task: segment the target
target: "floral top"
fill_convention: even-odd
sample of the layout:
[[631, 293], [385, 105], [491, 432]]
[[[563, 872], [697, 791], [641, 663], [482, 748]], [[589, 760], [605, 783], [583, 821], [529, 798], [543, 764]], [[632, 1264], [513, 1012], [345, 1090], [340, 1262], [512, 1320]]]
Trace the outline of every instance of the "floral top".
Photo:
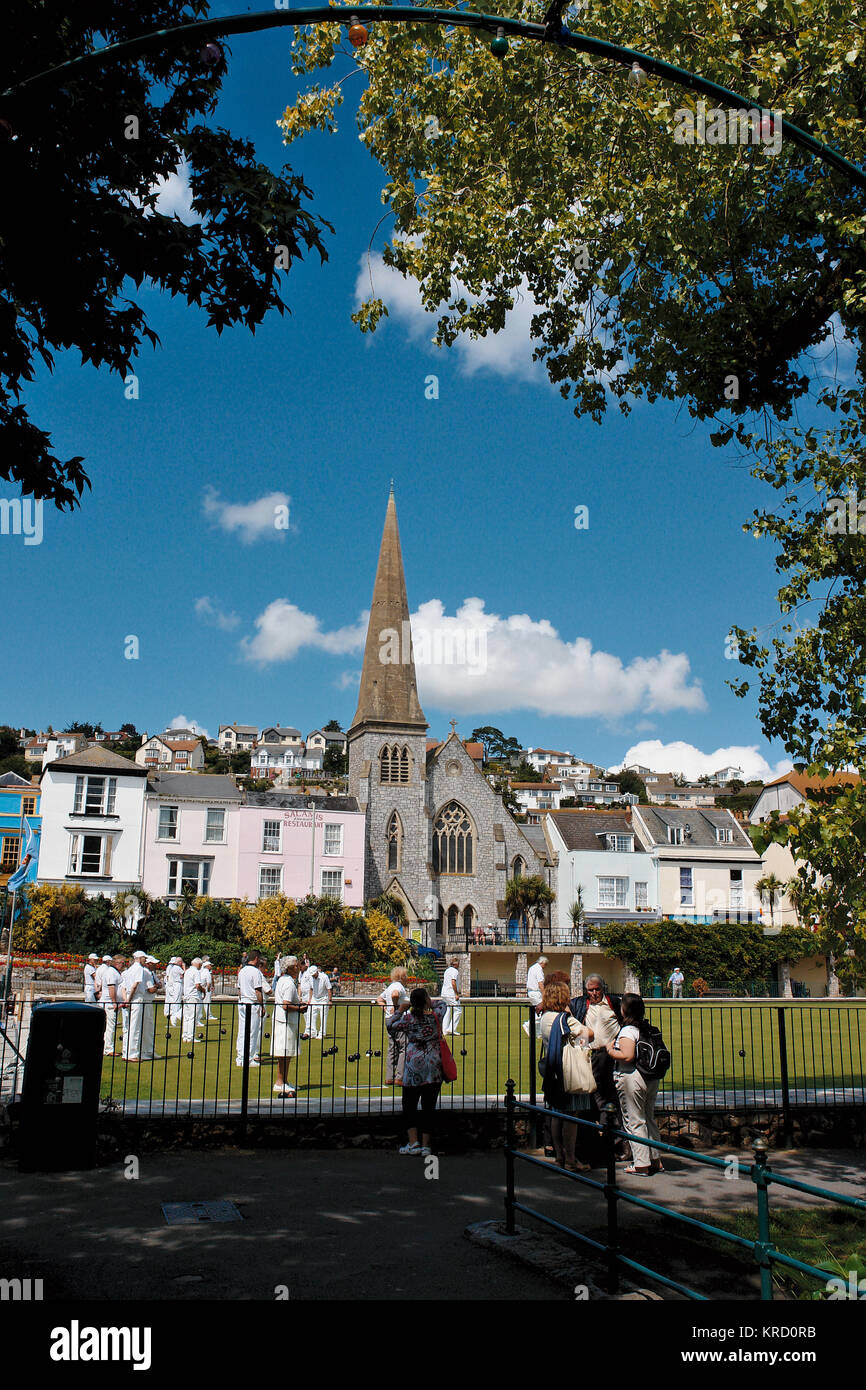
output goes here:
[[409, 1087], [441, 1083], [443, 1079], [440, 1051], [440, 1027], [448, 1005], [440, 1001], [433, 1005], [432, 1013], [419, 1020], [409, 1011], [394, 1015], [385, 1022], [390, 1036], [397, 1038], [403, 1036], [406, 1040], [406, 1050], [402, 1084]]

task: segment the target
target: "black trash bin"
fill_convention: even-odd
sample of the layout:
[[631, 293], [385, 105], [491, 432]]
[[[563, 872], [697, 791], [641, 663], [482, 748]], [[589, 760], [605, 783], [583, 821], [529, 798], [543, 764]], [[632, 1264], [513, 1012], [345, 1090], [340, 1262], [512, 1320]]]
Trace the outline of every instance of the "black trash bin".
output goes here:
[[20, 1108], [19, 1152], [21, 1169], [51, 1171], [92, 1167], [95, 1163], [98, 1107], [103, 1060], [104, 1012], [99, 1006], [70, 1002], [34, 1005], [26, 1054]]

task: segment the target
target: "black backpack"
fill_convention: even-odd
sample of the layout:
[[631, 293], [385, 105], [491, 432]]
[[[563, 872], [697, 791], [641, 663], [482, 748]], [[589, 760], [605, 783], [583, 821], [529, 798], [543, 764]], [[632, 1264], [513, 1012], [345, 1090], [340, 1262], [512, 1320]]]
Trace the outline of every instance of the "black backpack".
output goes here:
[[671, 1054], [665, 1043], [660, 1029], [653, 1025], [645, 1023], [641, 1027], [641, 1035], [636, 1045], [635, 1056], [636, 1070], [647, 1080], [661, 1080], [669, 1070], [671, 1063]]

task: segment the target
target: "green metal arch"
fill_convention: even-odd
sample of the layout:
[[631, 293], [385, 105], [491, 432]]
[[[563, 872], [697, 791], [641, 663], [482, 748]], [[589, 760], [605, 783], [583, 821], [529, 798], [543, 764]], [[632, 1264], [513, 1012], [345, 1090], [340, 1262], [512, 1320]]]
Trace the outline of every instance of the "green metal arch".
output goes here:
[[[364, 22], [447, 25], [492, 32], [570, 48], [629, 67], [637, 62], [646, 72], [713, 99], [721, 107], [765, 111], [757, 102], [696, 74], [636, 50], [550, 24], [535, 24], [507, 17], [464, 11], [400, 5], [366, 5], [362, 6], [320, 6], [295, 10], [275, 10], [209, 19], [157, 31], [88, 53], [23, 81], [0, 93], [0, 99], [9, 100], [49, 83], [71, 80], [114, 59], [133, 58], [168, 44], [206, 41], [236, 34], [253, 33], [276, 27], [300, 27], [322, 23], [349, 23], [353, 16]], [[866, 171], [800, 127], [782, 119], [782, 136], [820, 159], [860, 187], [866, 187]]]

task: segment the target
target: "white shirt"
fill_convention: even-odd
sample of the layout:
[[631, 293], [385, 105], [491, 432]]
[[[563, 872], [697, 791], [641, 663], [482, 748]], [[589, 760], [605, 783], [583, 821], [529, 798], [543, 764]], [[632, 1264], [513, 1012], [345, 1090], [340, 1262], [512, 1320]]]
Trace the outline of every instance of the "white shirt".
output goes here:
[[200, 969], [190, 965], [183, 974], [183, 1000], [186, 1002], [196, 1001], [202, 997], [196, 987], [200, 982]]
[[284, 1019], [290, 1025], [297, 1022], [299, 1015], [296, 1011], [282, 1011], [281, 1005], [283, 1001], [296, 1005], [300, 1003], [296, 982], [291, 976], [286, 974], [279, 977], [274, 994], [276, 1006], [275, 1015], [277, 1019]]
[[311, 981], [312, 977], [309, 969], [302, 971], [299, 977], [298, 984], [301, 1000], [309, 998], [311, 993]]
[[184, 972], [178, 964], [168, 966], [166, 973], [166, 997], [171, 1001], [176, 1001], [181, 998]]
[[[629, 1038], [633, 1040], [636, 1046], [640, 1038], [640, 1032], [637, 1026], [633, 1025], [625, 1025], [621, 1029], [618, 1035], [617, 1042], [623, 1038]], [[615, 1073], [624, 1074], [634, 1073], [636, 1066], [634, 1055], [631, 1060], [617, 1059], [615, 1063]]]
[[94, 984], [98, 995], [102, 988], [107, 964], [108, 963], [102, 962], [95, 968], [94, 979]]
[[[112, 965], [103, 965], [102, 992], [101, 996], [102, 1002], [114, 1007], [120, 1004], [121, 973]], [[108, 991], [110, 985], [115, 985], [115, 1002], [113, 1005]]]
[[84, 966], [84, 984], [85, 990], [91, 990], [95, 989], [95, 983], [96, 967], [89, 963]]
[[531, 991], [541, 993], [543, 989], [545, 970], [543, 966], [535, 964], [527, 971], [526, 984], [527, 994]]
[[401, 981], [397, 980], [389, 983], [381, 993], [385, 1001], [385, 1018], [387, 1019], [393, 1016], [398, 1005], [409, 998], [409, 992]]
[[259, 1002], [255, 992], [257, 988], [264, 992], [266, 982], [262, 973], [256, 966], [246, 965], [241, 968], [238, 975], [239, 1003], [252, 1003], [256, 1004]]
[[213, 978], [210, 966], [202, 966], [200, 973], [200, 981], [204, 986], [206, 991], [212, 991], [213, 987]]
[[329, 976], [320, 970], [317, 975], [312, 975], [310, 981], [311, 991], [311, 995], [314, 1002], [319, 1003], [327, 1002], [331, 986]]
[[444, 974], [443, 980], [442, 997], [447, 999], [456, 1000], [457, 996], [456, 990], [458, 986], [459, 978], [459, 973], [456, 967], [448, 967]]
[[593, 1049], [599, 1049], [614, 1041], [619, 1031], [620, 1026], [615, 1014], [603, 998], [599, 1003], [588, 1004], [585, 1020], [586, 1025], [593, 1030], [594, 1036], [592, 1042]]
[[136, 962], [124, 972], [122, 980], [128, 1001], [138, 1004], [143, 1002], [149, 985], [153, 983], [153, 977], [143, 962]]

